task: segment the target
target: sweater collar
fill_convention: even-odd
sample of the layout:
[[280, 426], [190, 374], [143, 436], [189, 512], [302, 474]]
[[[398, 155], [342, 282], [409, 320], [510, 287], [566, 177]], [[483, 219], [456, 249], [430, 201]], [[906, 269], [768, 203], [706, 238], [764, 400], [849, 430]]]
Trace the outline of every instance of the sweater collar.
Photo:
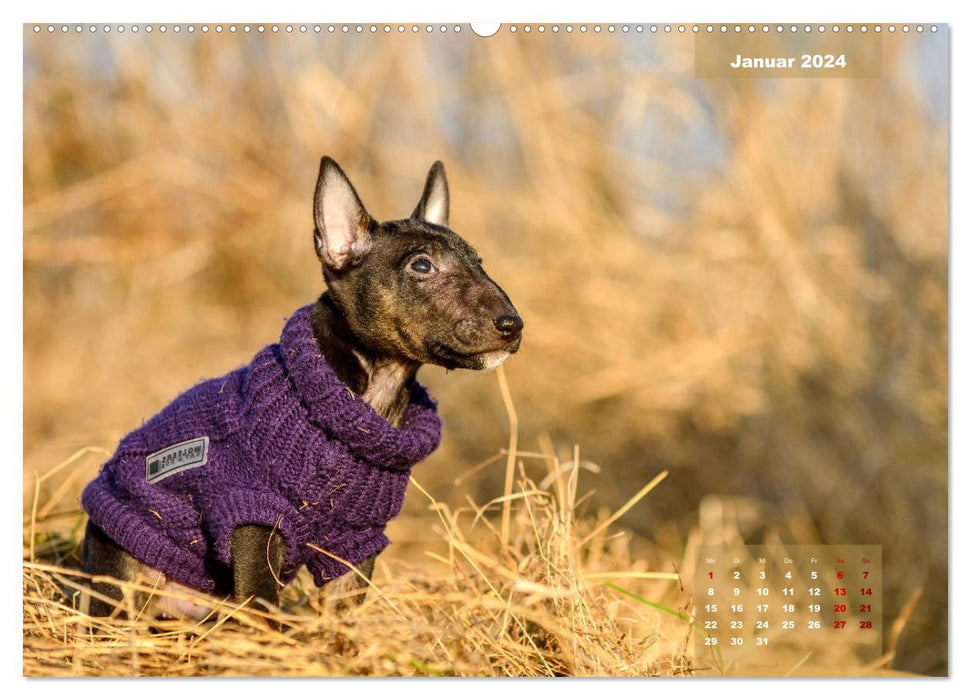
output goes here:
[[435, 402], [421, 385], [414, 382], [409, 404], [400, 428], [393, 426], [341, 381], [322, 355], [312, 330], [311, 315], [312, 305], [297, 310], [286, 322], [280, 341], [282, 360], [296, 393], [308, 411], [310, 418], [361, 459], [376, 466], [391, 468], [407, 468], [423, 460], [439, 446], [441, 432], [441, 423]]

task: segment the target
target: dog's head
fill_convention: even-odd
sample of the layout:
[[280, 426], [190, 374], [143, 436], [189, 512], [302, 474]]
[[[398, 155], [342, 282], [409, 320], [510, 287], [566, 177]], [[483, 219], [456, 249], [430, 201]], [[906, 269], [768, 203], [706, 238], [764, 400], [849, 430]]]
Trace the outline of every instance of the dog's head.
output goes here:
[[315, 245], [329, 292], [357, 340], [367, 349], [385, 357], [439, 365], [447, 368], [494, 369], [520, 348], [523, 322], [504, 291], [484, 272], [477, 252], [448, 226], [449, 194], [443, 165], [437, 161], [429, 171], [422, 196], [410, 218], [379, 223], [368, 214], [350, 181], [335, 161], [325, 156], [321, 162], [314, 200]]

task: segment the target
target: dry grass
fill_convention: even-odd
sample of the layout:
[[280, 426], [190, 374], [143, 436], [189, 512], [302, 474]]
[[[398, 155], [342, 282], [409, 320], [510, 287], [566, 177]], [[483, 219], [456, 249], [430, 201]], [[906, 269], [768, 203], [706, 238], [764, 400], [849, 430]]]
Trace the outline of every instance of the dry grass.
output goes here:
[[[440, 401], [446, 428], [442, 448], [415, 474], [451, 513], [519, 487], [518, 457], [534, 451], [570, 464], [574, 442], [604, 471], [598, 479], [580, 467], [579, 493], [596, 492], [571, 516], [587, 534], [662, 470], [671, 472], [662, 490], [614, 524], [636, 532], [622, 558], [587, 571], [596, 541], [569, 544], [581, 573], [681, 560], [704, 498], [736, 499], [751, 506], [735, 525], [742, 541], [887, 542], [886, 630], [922, 588], [924, 593], [901, 636], [898, 661], [913, 670], [940, 673], [946, 666], [947, 550], [947, 112], [930, 89], [947, 71], [946, 35], [884, 37], [884, 77], [877, 81], [698, 81], [692, 76], [692, 44], [684, 37], [545, 35], [344, 37], [211, 35], [25, 36], [24, 151], [24, 551], [48, 562], [45, 548], [76, 540], [77, 494], [121, 436], [199, 378], [224, 373], [276, 339], [283, 318], [323, 288], [311, 246], [310, 202], [318, 158], [328, 153], [343, 164], [373, 215], [391, 219], [411, 211], [430, 162], [444, 159], [453, 197], [453, 227], [476, 246], [527, 322], [523, 349], [506, 367], [517, 397], [519, 443], [495, 462], [463, 478], [507, 438], [503, 398], [486, 375], [423, 369], [421, 377]], [[449, 561], [474, 575], [466, 578], [422, 555], [451, 541], [430, 533], [424, 499], [412, 492], [391, 534], [404, 561], [380, 586], [392, 600], [414, 586], [468, 586], [466, 603], [449, 603], [455, 631], [477, 610], [476, 623], [493, 618], [471, 595], [491, 580], [504, 600], [527, 600], [499, 570], [477, 579], [472, 564], [453, 554]], [[464, 533], [488, 559], [516, 572], [505, 550], [480, 543], [490, 522], [511, 541], [525, 537], [521, 498]], [[597, 625], [636, 615], [611, 592], [593, 588], [612, 612]], [[58, 639], [69, 629], [44, 609], [38, 629]], [[555, 591], [584, 576], [547, 580], [530, 568], [533, 582]], [[33, 480], [86, 446], [94, 448], [42, 482]], [[666, 650], [640, 669], [680, 670]], [[586, 672], [592, 662], [558, 648], [553, 656]], [[482, 623], [500, 645], [516, 641], [511, 629]], [[387, 605], [376, 595], [355, 624]], [[555, 494], [550, 523], [567, 512]], [[29, 569], [30, 581], [46, 582], [51, 574]]]
[[[456, 510], [438, 501], [413, 479], [412, 498], [424, 498], [439, 537], [439, 552], [425, 552], [426, 563], [380, 559], [366, 604], [348, 611], [341, 603], [356, 592], [319, 593], [306, 575], [286, 590], [281, 612], [268, 616], [225, 600], [186, 595], [188, 599], [212, 606], [215, 612], [199, 623], [151, 619], [133, 604], [136, 591], [155, 592], [151, 580], [122, 584], [124, 596], [111, 619], [93, 619], [75, 610], [67, 595], [93, 594], [78, 569], [45, 562], [70, 561], [80, 544], [69, 538], [46, 537], [43, 552], [27, 551], [24, 572], [24, 674], [32, 676], [196, 676], [279, 675], [322, 676], [643, 676], [690, 674], [688, 644], [692, 629], [686, 617], [631, 602], [605, 583], [631, 585], [643, 594], [689, 603], [675, 571], [646, 571], [644, 562], [631, 562], [625, 534], [611, 532], [610, 525], [621, 511], [601, 521], [576, 518], [579, 458], [562, 465], [553, 454], [509, 452], [516, 474], [508, 492], [480, 507], [472, 502]], [[27, 541], [34, 542], [57, 503], [49, 503], [32, 514]], [[525, 460], [532, 460], [546, 468], [542, 489], [527, 476]], [[660, 474], [620, 510], [634, 506], [666, 476]], [[280, 633], [267, 623], [271, 619], [284, 625]], [[501, 533], [493, 521], [508, 524]], [[60, 464], [44, 477], [61, 472]]]
[[[512, 468], [506, 492], [479, 506], [468, 494], [462, 507], [453, 507], [436, 499], [413, 476], [409, 498], [423, 502], [424, 514], [405, 528], [430, 528], [434, 535], [428, 549], [418, 553], [413, 546], [393, 547], [379, 559], [363, 606], [348, 604], [359, 591], [336, 585], [317, 590], [306, 570], [284, 591], [279, 612], [265, 613], [227, 599], [186, 592], [169, 594], [213, 610], [202, 622], [151, 618], [149, 603], [136, 604], [136, 593], [157, 594], [157, 581], [117, 582], [124, 595], [110, 618], [92, 618], [75, 609], [82, 595], [98, 595], [90, 587], [91, 578], [78, 570], [84, 514], [61, 499], [84, 470], [83, 457], [101, 450], [86, 448], [34, 480], [36, 495], [44, 482], [60, 476], [62, 487], [43, 505], [35, 498], [24, 528], [24, 672], [28, 676], [565, 676], [888, 675], [900, 636], [918, 600], [912, 597], [890, 629], [887, 652], [877, 660], [830, 637], [785, 646], [739, 665], [699, 645], [693, 592], [700, 543], [742, 546], [749, 520], [760, 518], [755, 503], [741, 499], [707, 497], [681, 557], [670, 557], [614, 526], [629, 510], [650, 505], [645, 500], [670, 474], [661, 471], [616, 511], [583, 516], [591, 491], [577, 498], [580, 471], [600, 472], [599, 466], [582, 459], [575, 444], [570, 461], [561, 462], [547, 437], [540, 452], [519, 451], [516, 413], [503, 369], [496, 372], [510, 422], [509, 445], [470, 471], [504, 462]], [[764, 543], [781, 547], [778, 533], [769, 533]], [[646, 547], [649, 557], [632, 559], [632, 552]], [[65, 534], [64, 521], [75, 522]]]

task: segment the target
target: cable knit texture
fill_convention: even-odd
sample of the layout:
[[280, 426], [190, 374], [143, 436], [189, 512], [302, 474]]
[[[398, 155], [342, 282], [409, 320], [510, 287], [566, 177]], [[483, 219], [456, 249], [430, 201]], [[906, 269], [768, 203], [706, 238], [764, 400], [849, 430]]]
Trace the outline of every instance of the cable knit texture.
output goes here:
[[[396, 429], [341, 382], [321, 354], [311, 327], [311, 305], [298, 309], [286, 323], [280, 342], [263, 348], [250, 363], [222, 377], [203, 381], [184, 393], [140, 427], [123, 438], [116, 452], [82, 494], [82, 504], [93, 522], [136, 559], [193, 588], [215, 591], [218, 572], [230, 565], [230, 538], [237, 525], [258, 524], [276, 528], [286, 541], [287, 556], [277, 577], [288, 583], [302, 565], [307, 565], [318, 586], [348, 571], [346, 566], [314, 548], [322, 549], [356, 565], [386, 547], [385, 525], [400, 512], [411, 468], [434, 451], [440, 442], [441, 424], [433, 399], [415, 382], [401, 427]], [[208, 436], [208, 463], [148, 483], [145, 458], [174, 444]]]

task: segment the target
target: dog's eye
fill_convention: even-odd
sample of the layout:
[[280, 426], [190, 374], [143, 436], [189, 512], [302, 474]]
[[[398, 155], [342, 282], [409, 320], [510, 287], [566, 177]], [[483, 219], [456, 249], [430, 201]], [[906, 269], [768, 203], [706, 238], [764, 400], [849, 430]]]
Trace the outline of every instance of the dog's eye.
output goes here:
[[430, 274], [434, 272], [435, 268], [431, 261], [426, 257], [420, 257], [411, 262], [410, 267], [412, 271], [422, 274]]

